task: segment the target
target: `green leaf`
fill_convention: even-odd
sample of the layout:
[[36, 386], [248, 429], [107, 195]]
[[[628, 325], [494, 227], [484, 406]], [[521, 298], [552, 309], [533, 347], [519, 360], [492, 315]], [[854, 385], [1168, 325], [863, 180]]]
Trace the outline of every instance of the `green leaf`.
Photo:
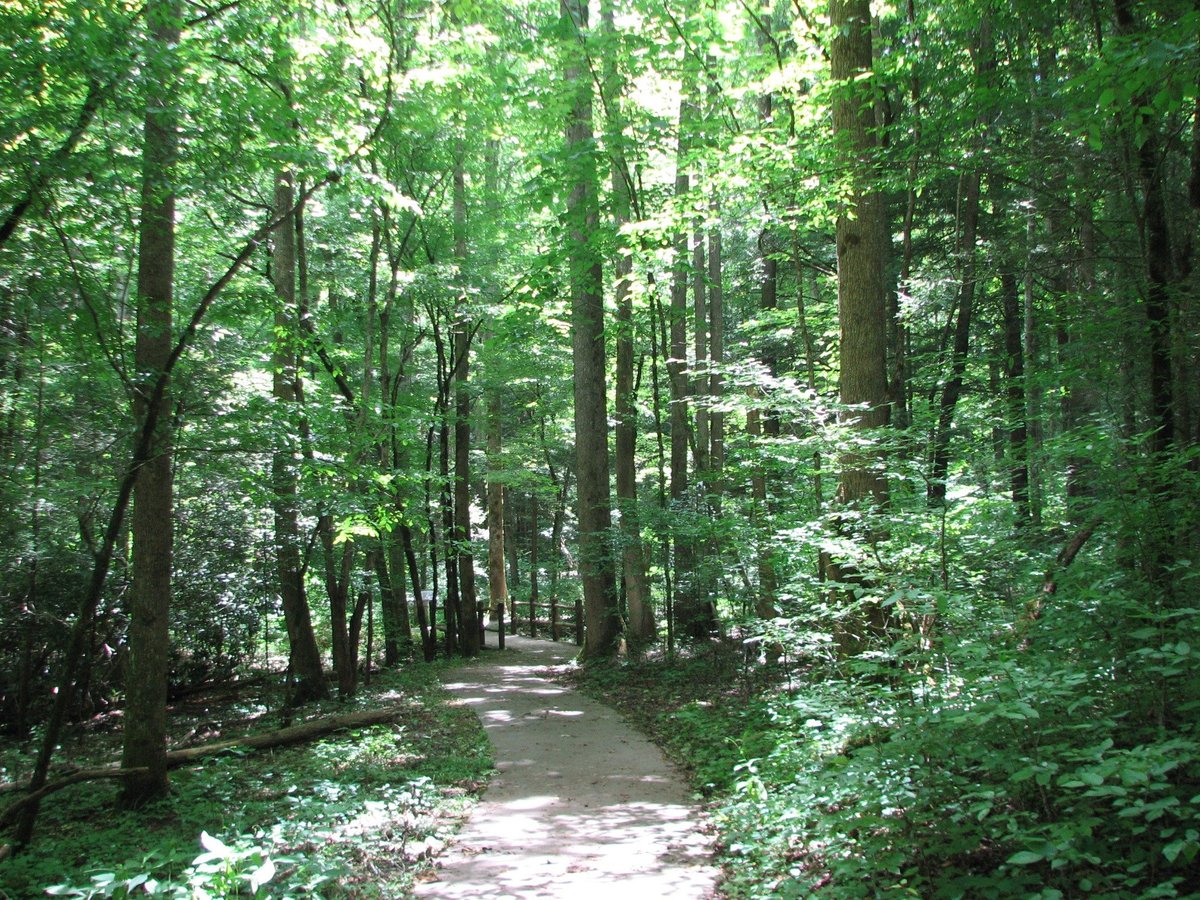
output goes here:
[[251, 891], [256, 893], [261, 887], [271, 881], [276, 873], [276, 868], [272, 859], [268, 857], [263, 864], [250, 874], [249, 879]]
[[1046, 857], [1041, 853], [1025, 850], [1027, 851], [1021, 851], [1011, 856], [1006, 862], [1011, 865], [1031, 865], [1043, 861]]
[[218, 839], [212, 836], [206, 831], [202, 831], [200, 837], [200, 843], [205, 850], [212, 854], [222, 855], [227, 855], [230, 851], [228, 846]]

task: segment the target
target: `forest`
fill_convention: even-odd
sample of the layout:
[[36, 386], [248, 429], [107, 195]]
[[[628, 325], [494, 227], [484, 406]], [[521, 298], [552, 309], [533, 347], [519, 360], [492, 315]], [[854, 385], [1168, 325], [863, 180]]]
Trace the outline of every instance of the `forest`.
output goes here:
[[[0, 874], [0, 896], [403, 896], [488, 777], [488, 743], [472, 714], [447, 702], [437, 679], [465, 659], [494, 653], [498, 630], [578, 644], [578, 686], [627, 712], [686, 769], [714, 827], [723, 897], [1200, 897], [1200, 90], [1200, 2], [1168, 0], [1, 0], [0, 10], [0, 532]], [[386, 843], [363, 831], [366, 812], [389, 823]]]

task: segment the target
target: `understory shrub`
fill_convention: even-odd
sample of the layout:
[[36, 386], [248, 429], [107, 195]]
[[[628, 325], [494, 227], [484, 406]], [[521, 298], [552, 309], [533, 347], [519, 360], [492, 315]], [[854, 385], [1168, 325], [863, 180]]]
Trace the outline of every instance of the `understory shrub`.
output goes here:
[[[742, 761], [734, 790], [715, 815], [732, 857], [729, 891], [735, 897], [801, 897], [823, 888], [845, 897], [898, 893], [926, 897], [1065, 897], [1176, 897], [1200, 892], [1200, 722], [1199, 610], [1177, 605], [1166, 608], [1131, 578], [1088, 579], [1085, 575], [1065, 582], [1040, 619], [1016, 631], [1002, 621], [962, 623], [936, 647], [915, 639], [863, 655], [858, 666], [774, 697], [770, 709], [782, 736], [771, 753]], [[1176, 572], [1176, 586], [1195, 584], [1194, 573], [1186, 564]]]

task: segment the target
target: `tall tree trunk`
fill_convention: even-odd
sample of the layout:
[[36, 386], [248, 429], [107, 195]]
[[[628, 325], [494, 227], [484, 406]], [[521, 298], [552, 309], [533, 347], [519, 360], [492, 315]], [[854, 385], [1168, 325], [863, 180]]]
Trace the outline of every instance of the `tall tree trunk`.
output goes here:
[[332, 515], [326, 511], [318, 519], [318, 532], [322, 547], [326, 592], [330, 607], [331, 649], [333, 668], [337, 682], [339, 696], [344, 699], [352, 696], [356, 688], [356, 672], [348, 619], [350, 580], [353, 565], [354, 547], [353, 542], [344, 542], [341, 546], [341, 557], [338, 556]]
[[696, 372], [690, 387], [690, 393], [696, 397], [693, 462], [698, 481], [705, 487], [703, 494], [708, 495], [707, 482], [709, 474], [710, 430], [708, 387], [708, 303], [706, 251], [706, 233], [703, 228], [703, 221], [699, 218], [694, 224], [692, 235], [692, 280], [693, 348]]
[[[127, 465], [122, 473], [111, 513], [95, 554], [95, 560], [87, 589], [80, 601], [73, 624], [67, 637], [50, 713], [43, 727], [43, 734], [28, 788], [33, 795], [46, 785], [50, 767], [68, 711], [78, 693], [83, 679], [79, 672], [91, 658], [84, 646], [94, 634], [97, 613], [116, 551], [125, 533], [125, 516], [132, 499], [134, 482], [142, 469], [149, 461], [160, 418], [165, 413], [163, 401], [173, 369], [192, 345], [200, 327], [216, 299], [246, 264], [279, 223], [274, 218], [251, 236], [221, 275], [214, 281], [196, 304], [147, 399], [146, 415]], [[13, 832], [13, 848], [19, 851], [31, 841], [39, 809], [37, 801], [24, 804]], [[326, 178], [304, 193], [302, 201], [330, 182], [333, 178]]]
[[505, 533], [504, 550], [508, 565], [507, 581], [510, 591], [520, 585], [519, 551], [518, 544], [521, 538], [519, 513], [517, 507], [517, 498], [506, 489], [504, 499], [504, 517]]
[[505, 495], [504, 485], [498, 476], [503, 467], [502, 456], [502, 428], [501, 405], [496, 388], [488, 400], [487, 446], [487, 459], [488, 473], [487, 492], [488, 502], [487, 517], [489, 533], [488, 542], [488, 567], [489, 611], [492, 616], [503, 616], [509, 607], [506, 566]]
[[[389, 285], [386, 300], [379, 314], [379, 334], [378, 349], [381, 408], [386, 430], [379, 442], [379, 463], [383, 469], [406, 469], [409, 461], [405, 443], [399, 440], [399, 425], [396, 414], [396, 396], [404, 390], [408, 377], [403, 360], [398, 372], [393, 373], [391, 354], [391, 323], [399, 286], [398, 277], [403, 257], [393, 249], [389, 232], [389, 209], [383, 206], [383, 227], [390, 271]], [[391, 667], [412, 653], [411, 624], [405, 586], [405, 562], [399, 524], [394, 524], [382, 535], [382, 546], [376, 553], [375, 571], [380, 584], [385, 636], [385, 665]], [[405, 514], [404, 496], [393, 486], [391, 498], [396, 522]], [[410, 302], [403, 307], [410, 327], [414, 304]]]
[[669, 355], [667, 366], [671, 398], [669, 416], [670, 442], [670, 495], [676, 522], [673, 546], [674, 613], [679, 632], [693, 640], [703, 640], [710, 635], [714, 623], [710, 605], [701, 598], [697, 577], [695, 540], [689, 533], [690, 504], [688, 467], [691, 420], [689, 409], [688, 344], [689, 241], [684, 211], [690, 189], [688, 158], [693, 128], [697, 118], [696, 99], [696, 75], [691, 62], [685, 60], [680, 102], [674, 195], [680, 220], [674, 241], [669, 328]]
[[456, 152], [453, 191], [455, 258], [460, 268], [459, 277], [462, 283], [457, 304], [454, 337], [455, 424], [454, 431], [454, 524], [453, 535], [458, 571], [460, 627], [459, 643], [463, 656], [476, 657], [480, 651], [480, 623], [476, 592], [474, 560], [470, 545], [471, 535], [470, 508], [470, 447], [471, 431], [470, 418], [471, 398], [468, 386], [471, 331], [466, 305], [467, 297], [464, 268], [467, 260], [465, 175], [465, 147], [460, 139]]
[[599, 219], [595, 165], [592, 154], [592, 89], [585, 46], [588, 33], [588, 8], [584, 0], [561, 0], [560, 12], [571, 28], [564, 46], [565, 84], [571, 102], [565, 134], [565, 158], [570, 161], [568, 173], [570, 191], [567, 203], [568, 251], [572, 305], [572, 332], [577, 491], [580, 562], [586, 632], [582, 655], [586, 660], [613, 656], [620, 632], [614, 562], [608, 538], [611, 527], [604, 320], [601, 261], [592, 243]]
[[1024, 368], [1025, 351], [1022, 338], [1023, 320], [1020, 296], [1015, 273], [1007, 269], [1001, 276], [1004, 341], [1004, 364], [1008, 421], [1008, 463], [1012, 499], [1016, 510], [1018, 525], [1024, 525], [1031, 521], [1029, 494], [1028, 439], [1025, 399]]
[[723, 476], [725, 457], [725, 432], [724, 413], [720, 407], [724, 392], [724, 381], [721, 369], [724, 363], [724, 310], [722, 240], [720, 225], [720, 209], [717, 190], [714, 186], [710, 207], [714, 223], [708, 233], [708, 267], [710, 342], [709, 347], [710, 365], [708, 390], [713, 407], [709, 416], [709, 435], [710, 439], [709, 466], [711, 471], [710, 488], [711, 503], [715, 514], [720, 515], [722, 495], [724, 491]]
[[[768, 501], [768, 471], [761, 461], [767, 454], [760, 453], [751, 477], [757, 538], [755, 551], [758, 576], [758, 590], [755, 605], [757, 615], [764, 620], [778, 616], [778, 580], [772, 547], [770, 507]], [[768, 323], [778, 308], [778, 244], [772, 223], [768, 220], [759, 232], [757, 246], [759, 263], [761, 267], [759, 308]], [[779, 421], [777, 413], [768, 406], [747, 416], [747, 428], [753, 437], [779, 437]], [[761, 338], [760, 353], [763, 366], [772, 378], [777, 375], [779, 366], [779, 340], [768, 327]], [[774, 97], [771, 92], [765, 92], [756, 99], [760, 128], [769, 132], [773, 125]], [[772, 38], [765, 28], [759, 31], [757, 38], [760, 47], [766, 46]], [[764, 25], [769, 28], [770, 8], [764, 10], [765, 18]], [[764, 193], [763, 208], [769, 212], [768, 202]], [[771, 656], [776, 657], [776, 650], [770, 650]]]
[[[1164, 178], [1165, 153], [1149, 95], [1141, 92], [1130, 99], [1140, 134], [1135, 142], [1137, 170], [1141, 191], [1142, 249], [1146, 278], [1144, 308], [1149, 340], [1149, 409], [1152, 428], [1149, 451], [1158, 468], [1151, 488], [1160, 502], [1172, 500], [1177, 490], [1175, 479], [1164, 467], [1175, 449], [1174, 348], [1172, 294], [1176, 286], [1175, 248], [1168, 218]], [[1178, 551], [1175, 545], [1177, 527], [1163, 521], [1145, 541], [1144, 570], [1149, 580], [1169, 597], [1175, 590], [1168, 571]], [[1132, 0], [1115, 0], [1117, 28], [1125, 36], [1133, 36], [1138, 28]]]
[[[297, 705], [325, 697], [327, 690], [304, 584], [298, 504], [298, 464], [293, 448], [285, 445], [276, 448], [272, 455], [272, 501], [275, 529], [275, 553], [280, 595], [290, 645], [290, 668], [293, 682], [290, 704]], [[296, 346], [298, 327], [296, 320], [296, 272], [293, 174], [285, 169], [276, 174], [274, 205], [278, 223], [273, 233], [272, 256], [272, 274], [277, 300], [273, 357], [273, 396], [280, 409], [281, 418], [296, 415], [298, 370]]]
[[[957, 404], [963, 390], [977, 282], [977, 259], [976, 242], [978, 234], [982, 173], [977, 167], [963, 174], [960, 182], [962, 197], [962, 219], [958, 249], [961, 259], [961, 278], [948, 377], [943, 387], [938, 407], [938, 417], [933, 438], [932, 461], [927, 493], [930, 505], [939, 506], [945, 503], [950, 459], [950, 433]], [[995, 66], [990, 23], [986, 17], [981, 21], [975, 58], [976, 73], [981, 83], [989, 77]], [[976, 119], [976, 125], [984, 129], [990, 120], [990, 113], [980, 113]], [[984, 159], [981, 152], [977, 159]]]
[[[445, 589], [441, 596], [444, 615], [444, 647], [447, 656], [457, 652], [461, 646], [462, 611], [463, 607], [456, 552], [454, 547], [455, 527], [455, 491], [450, 478], [450, 425], [444, 418], [439, 427], [439, 470], [442, 484], [441, 497], [442, 523], [441, 527]], [[430, 606], [430, 628], [436, 629], [436, 602]], [[436, 576], [437, 563], [435, 559], [432, 565]], [[435, 589], [432, 597], [436, 601], [437, 593]], [[435, 547], [431, 541], [431, 550]]]
[[[620, 229], [630, 221], [632, 201], [631, 175], [624, 154], [624, 81], [617, 67], [618, 53], [605, 53], [604, 101], [608, 112], [608, 141], [611, 160], [612, 206], [615, 226], [622, 244], [614, 262], [614, 288], [616, 312], [615, 461], [623, 580], [628, 613], [627, 638], [633, 646], [650, 642], [655, 638], [656, 626], [646, 576], [646, 566], [637, 505], [636, 458], [635, 358], [631, 284], [633, 261], [620, 235]], [[612, 0], [605, 0], [601, 8], [603, 29], [610, 40], [615, 40]]]
[[[913, 234], [918, 196], [918, 178], [921, 161], [920, 153], [913, 153], [907, 168], [907, 179], [901, 241], [902, 251], [897, 289], [889, 292], [889, 338], [891, 362], [889, 389], [891, 401], [890, 423], [899, 431], [905, 431], [911, 423], [909, 375], [909, 330], [900, 301], [902, 295], [908, 297], [912, 295]], [[910, 101], [912, 109], [912, 146], [919, 148], [922, 144], [922, 96], [919, 66], [913, 66], [909, 84]], [[914, 0], [906, 0], [906, 16], [909, 32], [907, 50], [915, 55], [921, 51]]]
[[[166, 794], [169, 789], [166, 761], [167, 696], [173, 537], [173, 489], [171, 419], [163, 415], [153, 437], [149, 458], [138, 474], [134, 487], [132, 576], [122, 763], [125, 768], [145, 767], [145, 773], [125, 779], [119, 803], [124, 807], [137, 807]], [[175, 259], [175, 200], [173, 180], [178, 143], [175, 88], [179, 74], [174, 49], [180, 37], [179, 6], [176, 0], [154, 0], [146, 10], [152, 38], [146, 63], [147, 82], [156, 88], [148, 92], [143, 145], [142, 198], [137, 287], [137, 307], [135, 420], [142, 425], [147, 418], [149, 395], [166, 368], [172, 349], [172, 311]], [[170, 406], [170, 393], [164, 393], [159, 403]]]
[[[872, 68], [870, 4], [867, 0], [831, 0], [829, 19], [835, 35], [830, 48], [831, 75], [843, 88], [833, 106], [833, 130], [854, 183], [848, 206], [836, 222], [840, 359], [839, 398], [844, 407], [843, 420], [850, 427], [857, 430], [880, 428], [888, 424], [890, 399], [887, 368], [887, 314], [883, 267], [888, 253], [885, 203], [876, 181], [874, 157], [877, 145], [873, 110], [854, 81]], [[842, 454], [837, 501], [844, 509], [886, 503], [887, 478], [878, 471], [876, 453], [858, 450]], [[841, 651], [848, 654], [861, 646], [860, 624], [876, 624], [874, 612], [863, 621], [849, 623], [838, 637]], [[859, 578], [853, 567], [840, 560], [831, 560], [826, 571], [834, 582], [846, 583]]]
[[[751, 479], [753, 500], [758, 522], [758, 543], [756, 549], [756, 564], [758, 572], [758, 592], [756, 600], [756, 614], [762, 619], [771, 619], [778, 615], [778, 579], [774, 563], [770, 534], [770, 510], [768, 500], [768, 477], [766, 469], [761, 463], [755, 465]], [[778, 307], [778, 263], [775, 257], [773, 236], [768, 226], [760, 232], [758, 244], [762, 273], [760, 284], [760, 310], [769, 317]], [[747, 416], [747, 427], [752, 437], [779, 437], [779, 422], [777, 414], [769, 408], [762, 410], [755, 410]], [[765, 335], [761, 349], [762, 361], [769, 375], [776, 376], [778, 367], [778, 349], [773, 335]], [[768, 95], [759, 103], [765, 117], [770, 117], [771, 99]]]
[[529, 498], [530, 506], [530, 557], [529, 568], [530, 582], [529, 605], [529, 624], [531, 637], [537, 637], [537, 616], [539, 601], [539, 583], [540, 579], [539, 564], [539, 500], [536, 491], [532, 491]]

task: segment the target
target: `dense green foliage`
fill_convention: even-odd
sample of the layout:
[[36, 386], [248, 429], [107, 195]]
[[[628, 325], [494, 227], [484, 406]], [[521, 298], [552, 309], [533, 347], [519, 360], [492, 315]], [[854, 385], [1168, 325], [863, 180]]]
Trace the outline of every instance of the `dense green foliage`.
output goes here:
[[[342, 732], [305, 745], [260, 753], [231, 749], [174, 773], [172, 795], [137, 812], [112, 813], [114, 789], [68, 788], [45, 813], [46, 835], [37, 852], [0, 864], [0, 888], [10, 896], [37, 896], [46, 887], [53, 896], [80, 897], [158, 896], [192, 898], [262, 896], [388, 897], [401, 895], [425, 867], [488, 774], [491, 756], [478, 722], [469, 711], [448, 704], [436, 681], [437, 668], [417, 667], [404, 673], [379, 675], [356, 699], [355, 707], [402, 706], [396, 723]], [[278, 724], [281, 694], [274, 692], [251, 700], [200, 694], [180, 704], [171, 729], [178, 737], [204, 741], [253, 733]], [[86, 736], [87, 761], [106, 762], [111, 755], [115, 734], [110, 724], [98, 724]], [[344, 704], [313, 708], [315, 714], [347, 712]], [[6, 752], [3, 764], [7, 771], [15, 757]]]
[[[670, 663], [662, 661], [584, 674], [584, 685], [621, 705], [661, 737], [708, 797], [727, 865], [726, 893], [735, 897], [801, 897], [823, 888], [838, 896], [874, 896], [896, 892], [928, 897], [1192, 896], [1198, 889], [1195, 861], [1200, 853], [1200, 740], [1196, 614], [1163, 611], [1093, 565], [1075, 571], [1043, 618], [1013, 633], [1010, 616], [986, 611], [1007, 606], [1003, 596], [979, 590], [944, 598], [956, 606], [929, 641], [917, 636], [847, 665], [818, 650], [800, 645], [774, 673], [762, 672], [745, 644]], [[1003, 580], [990, 573], [993, 589], [1038, 584], [1026, 566], [1015, 566]], [[993, 551], [1020, 552], [1016, 545], [987, 541]]]
[[[180, 4], [179, 40], [161, 40], [165, 2], [8, 0], [0, 11], [0, 509], [0, 717], [7, 781], [49, 778], [53, 756], [101, 756], [85, 723], [136, 702], [131, 666], [152, 648], [131, 623], [136, 590], [128, 498], [165, 435], [173, 441], [173, 588], [156, 599], [169, 624], [167, 697], [256, 670], [288, 671], [286, 706], [321, 696], [330, 664], [343, 699], [382, 664], [424, 684], [419, 658], [476, 653], [470, 583], [486, 608], [505, 559], [509, 616], [584, 645], [580, 621], [605, 625], [592, 656], [609, 656], [619, 622], [631, 656], [661, 653], [667, 662], [595, 675], [613, 697], [634, 687], [681, 699], [667, 732], [713, 797], [736, 896], [871, 893], [1168, 896], [1195, 892], [1199, 826], [1200, 280], [1200, 11], [1191, 0], [952, 2], [604, 0], [587, 16], [546, 0], [321, 0]], [[154, 869], [162, 883], [260, 873], [279, 844], [276, 877], [320, 878], [326, 864], [248, 813], [220, 827], [185, 808], [213, 788], [204, 770], [173, 776], [173, 797], [132, 817], [187, 822]], [[173, 351], [161, 371], [139, 371], [134, 347], [155, 329], [139, 283], [141, 231], [152, 224], [173, 241]], [[588, 503], [608, 477], [572, 425], [580, 410], [611, 429], [613, 502]], [[155, 111], [175, 124], [178, 155], [155, 176]], [[572, 347], [582, 321], [603, 307], [604, 339]], [[480, 526], [502, 495], [504, 534]], [[737, 665], [705, 644], [742, 641]], [[84, 807], [49, 798], [47, 818]], [[856, 222], [876, 248], [863, 262]], [[173, 224], [149, 214], [172, 198]], [[83, 842], [69, 856], [98, 865]], [[601, 365], [572, 368], [588, 349]]]

